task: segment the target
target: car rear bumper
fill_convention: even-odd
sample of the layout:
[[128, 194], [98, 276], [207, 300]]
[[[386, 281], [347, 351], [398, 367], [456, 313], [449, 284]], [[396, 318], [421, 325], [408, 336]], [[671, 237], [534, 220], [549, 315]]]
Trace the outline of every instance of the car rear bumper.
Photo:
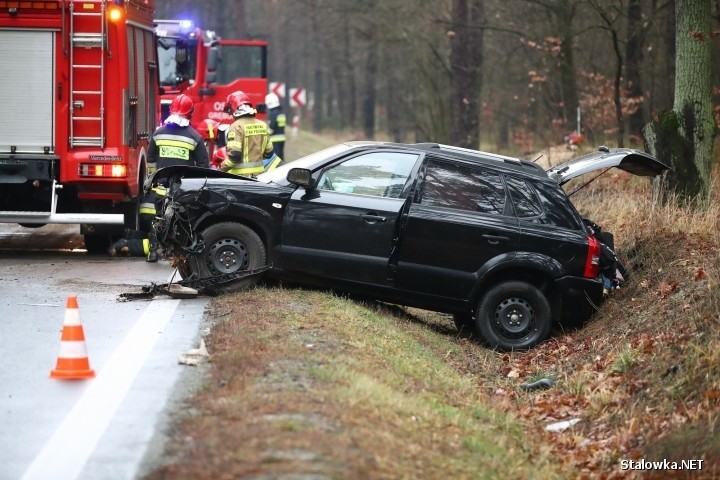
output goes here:
[[586, 278], [567, 276], [556, 280], [556, 284], [558, 295], [559, 319], [562, 323], [571, 324], [578, 324], [583, 322], [590, 318], [598, 309], [603, 300], [603, 286], [600, 281]]

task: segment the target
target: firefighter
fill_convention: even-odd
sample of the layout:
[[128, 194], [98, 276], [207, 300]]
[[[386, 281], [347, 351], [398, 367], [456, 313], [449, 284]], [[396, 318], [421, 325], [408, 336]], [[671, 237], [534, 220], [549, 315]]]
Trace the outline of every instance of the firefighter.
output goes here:
[[108, 250], [108, 254], [113, 257], [120, 256], [124, 256], [147, 257], [150, 252], [150, 241], [147, 233], [142, 231], [126, 229], [123, 237], [118, 240], [111, 245]]
[[227, 159], [220, 165], [220, 170], [238, 175], [253, 176], [273, 169], [281, 163], [281, 158], [274, 152], [267, 125], [259, 119], [255, 118], [256, 112], [247, 94], [241, 91], [236, 91], [227, 96], [225, 111], [233, 116], [235, 120], [229, 129], [226, 136], [227, 144]]
[[270, 134], [270, 138], [272, 142], [274, 151], [280, 158], [284, 158], [284, 146], [286, 138], [285, 136], [286, 116], [283, 110], [277, 95], [273, 93], [269, 93], [265, 98], [265, 102], [268, 109], [268, 125]]
[[[171, 166], [183, 165], [209, 168], [208, 152], [202, 136], [189, 124], [194, 108], [192, 99], [184, 94], [179, 94], [172, 102], [170, 106], [170, 114], [165, 121], [164, 125], [155, 130], [149, 141], [148, 152], [148, 173], [152, 174], [158, 169]], [[159, 184], [148, 194], [143, 199], [139, 213], [154, 218], [165, 194], [165, 188]], [[154, 229], [148, 231], [149, 243], [149, 252], [147, 258], [147, 262], [157, 262], [158, 258], [157, 252], [158, 244]]]
[[215, 162], [217, 155], [218, 149], [225, 149], [226, 143], [226, 133], [230, 125], [221, 123], [209, 118], [201, 121], [195, 128], [201, 135], [204, 139], [210, 161], [210, 169], [219, 169], [219, 163]]

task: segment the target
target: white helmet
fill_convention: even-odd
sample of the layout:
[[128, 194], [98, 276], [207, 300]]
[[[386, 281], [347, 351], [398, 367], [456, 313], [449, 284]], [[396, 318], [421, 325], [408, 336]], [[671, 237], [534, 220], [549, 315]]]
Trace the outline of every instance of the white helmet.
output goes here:
[[266, 95], [265, 99], [265, 103], [268, 109], [272, 109], [280, 106], [280, 103], [277, 95], [273, 93], [270, 93]]

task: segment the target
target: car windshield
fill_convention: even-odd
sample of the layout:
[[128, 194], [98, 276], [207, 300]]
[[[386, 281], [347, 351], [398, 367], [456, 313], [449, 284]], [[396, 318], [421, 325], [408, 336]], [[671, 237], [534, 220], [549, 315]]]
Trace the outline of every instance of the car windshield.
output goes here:
[[350, 149], [351, 147], [345, 144], [338, 144], [285, 164], [271, 171], [258, 175], [257, 180], [266, 183], [276, 183], [285, 179], [289, 170], [293, 168], [305, 168], [312, 169], [320, 162], [337, 155]]

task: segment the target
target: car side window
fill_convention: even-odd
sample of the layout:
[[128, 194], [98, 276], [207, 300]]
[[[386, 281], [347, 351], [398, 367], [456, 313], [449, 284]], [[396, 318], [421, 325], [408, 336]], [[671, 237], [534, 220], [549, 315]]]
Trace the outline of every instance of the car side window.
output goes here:
[[506, 182], [515, 210], [517, 217], [522, 218], [534, 217], [542, 214], [542, 207], [539, 202], [537, 195], [532, 187], [526, 182], [522, 180], [510, 177], [506, 177]]
[[399, 198], [417, 160], [419, 155], [399, 152], [374, 152], [357, 156], [329, 168], [322, 173], [318, 183], [318, 189], [322, 190], [392, 198]]
[[430, 161], [427, 166], [419, 202], [424, 205], [444, 207], [500, 215], [504, 213], [506, 198], [506, 192], [500, 175], [480, 169], [472, 168], [444, 162]]

